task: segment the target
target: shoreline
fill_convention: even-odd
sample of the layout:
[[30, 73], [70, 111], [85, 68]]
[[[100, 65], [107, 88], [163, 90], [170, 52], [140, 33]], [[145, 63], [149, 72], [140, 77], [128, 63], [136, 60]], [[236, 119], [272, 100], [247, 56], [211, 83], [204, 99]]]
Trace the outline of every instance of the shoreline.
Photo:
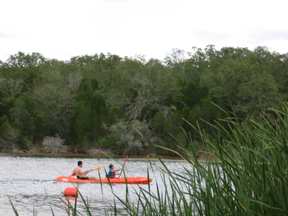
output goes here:
[[[103, 155], [94, 155], [75, 153], [61, 153], [57, 154], [41, 153], [24, 153], [0, 152], [0, 157], [26, 157], [45, 158], [74, 158], [101, 159], [117, 159], [124, 160], [122, 159], [127, 157], [125, 155], [125, 157], [117, 155], [113, 155], [113, 157], [108, 157]], [[152, 156], [154, 157], [147, 155], [148, 156], [142, 155], [130, 155], [126, 158], [128, 158], [128, 160], [142, 160], [159, 161], [159, 159], [169, 160], [174, 161], [182, 161], [184, 160], [179, 157], [165, 156], [158, 155], [158, 157], [156, 156]]]

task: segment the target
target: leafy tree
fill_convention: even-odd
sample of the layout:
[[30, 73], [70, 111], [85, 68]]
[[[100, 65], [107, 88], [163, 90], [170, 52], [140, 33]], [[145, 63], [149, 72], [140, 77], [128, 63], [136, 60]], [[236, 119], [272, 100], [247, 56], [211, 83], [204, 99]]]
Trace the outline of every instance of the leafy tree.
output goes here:
[[105, 134], [104, 124], [107, 118], [107, 113], [108, 113], [105, 101], [103, 97], [99, 93], [99, 86], [97, 80], [91, 80], [83, 79], [81, 82], [78, 93], [75, 100], [74, 113], [71, 125], [71, 133], [70, 135], [72, 139], [71, 142], [74, 144], [89, 144], [94, 143]]
[[276, 107], [288, 99], [288, 55], [271, 52], [266, 47], [259, 47], [254, 50], [243, 48], [226, 47], [218, 49], [211, 45], [203, 49], [195, 48], [189, 53], [179, 50], [175, 50], [162, 62], [156, 59], [133, 58], [121, 57], [109, 54], [98, 54], [90, 56], [77, 56], [66, 62], [51, 59], [47, 59], [38, 53], [26, 54], [20, 52], [12, 56], [5, 62], [0, 62], [0, 142], [6, 137], [13, 137], [23, 143], [41, 144], [43, 137], [48, 136], [60, 136], [77, 150], [87, 145], [107, 148], [119, 153], [127, 151], [141, 153], [155, 152], [154, 145], [159, 144], [174, 148], [176, 143], [184, 142], [187, 135], [201, 145], [199, 134], [187, 128], [187, 122], [205, 127], [213, 136], [214, 132], [207, 122], [212, 122], [224, 117], [235, 117], [240, 121], [244, 122], [252, 116], [260, 116], [272, 107]]

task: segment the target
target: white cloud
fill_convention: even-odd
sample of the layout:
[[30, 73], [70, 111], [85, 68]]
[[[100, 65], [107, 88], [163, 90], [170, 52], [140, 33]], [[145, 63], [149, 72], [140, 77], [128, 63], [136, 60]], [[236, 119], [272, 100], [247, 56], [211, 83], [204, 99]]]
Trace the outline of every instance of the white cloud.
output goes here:
[[[272, 49], [282, 52], [288, 52], [287, 34], [288, 30], [286, 23], [288, 16], [286, 10], [288, 3], [283, 0], [251, 0], [200, 0], [95, 0], [11, 0], [1, 2], [0, 15], [0, 40], [0, 59], [5, 60], [10, 55], [19, 51], [32, 52], [39, 52], [50, 58], [69, 59], [71, 56], [104, 52], [109, 52], [124, 55], [133, 56], [137, 54], [142, 54], [148, 57], [155, 57], [162, 58], [174, 48], [189, 50], [194, 46], [201, 47], [214, 43], [216, 47], [227, 46], [241, 46], [253, 48], [258, 45], [267, 46]], [[13, 35], [13, 37], [5, 37], [4, 31], [7, 35]]]
[[13, 37], [13, 35], [8, 34], [4, 32], [0, 32], [0, 38], [5, 39]]

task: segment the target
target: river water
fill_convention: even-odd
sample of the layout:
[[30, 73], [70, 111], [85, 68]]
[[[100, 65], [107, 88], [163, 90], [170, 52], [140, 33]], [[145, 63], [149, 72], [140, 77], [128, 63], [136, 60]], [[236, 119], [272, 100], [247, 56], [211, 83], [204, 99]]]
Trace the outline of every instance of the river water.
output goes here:
[[[67, 204], [63, 196], [63, 190], [72, 184], [55, 182], [54, 177], [62, 175], [69, 175], [79, 159], [75, 158], [46, 158], [24, 157], [0, 157], [0, 215], [10, 216], [14, 215], [9, 199], [12, 201], [20, 216], [27, 216], [31, 215], [48, 216], [52, 215], [51, 208], [57, 216], [67, 216], [66, 208]], [[114, 203], [119, 209], [119, 214], [125, 215], [122, 204], [115, 196], [122, 199], [126, 198], [126, 185], [111, 185], [87, 184], [81, 184], [79, 187], [80, 191], [88, 202], [93, 215], [104, 215], [113, 212]], [[151, 190], [156, 190], [156, 181], [160, 190], [166, 186], [161, 183], [161, 169], [162, 165], [159, 161], [133, 160], [129, 160], [125, 167], [125, 172], [127, 176], [147, 176], [147, 170], [149, 170], [149, 174], [153, 181], [151, 185]], [[83, 169], [88, 169], [100, 165], [107, 167], [111, 163], [120, 168], [124, 160], [92, 159], [82, 159], [84, 163]], [[179, 171], [185, 166], [185, 162], [170, 160], [164, 161], [171, 171]], [[140, 187], [136, 185], [128, 185], [129, 197], [136, 200], [136, 194]], [[103, 169], [100, 173], [102, 177], [106, 175]], [[79, 209], [83, 208], [83, 203], [79, 202]], [[144, 188], [149, 186], [142, 185]], [[97, 176], [98, 172], [93, 174]]]

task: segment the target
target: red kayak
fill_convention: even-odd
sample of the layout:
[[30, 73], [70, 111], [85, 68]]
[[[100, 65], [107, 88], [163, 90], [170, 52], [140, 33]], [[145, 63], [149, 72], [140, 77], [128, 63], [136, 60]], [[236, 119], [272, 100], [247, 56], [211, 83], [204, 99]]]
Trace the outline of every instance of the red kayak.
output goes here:
[[147, 177], [124, 177], [106, 178], [93, 178], [93, 177], [86, 179], [79, 179], [74, 176], [57, 176], [55, 180], [60, 182], [75, 183], [86, 183], [113, 184], [147, 184], [151, 183], [152, 179], [148, 179]]

